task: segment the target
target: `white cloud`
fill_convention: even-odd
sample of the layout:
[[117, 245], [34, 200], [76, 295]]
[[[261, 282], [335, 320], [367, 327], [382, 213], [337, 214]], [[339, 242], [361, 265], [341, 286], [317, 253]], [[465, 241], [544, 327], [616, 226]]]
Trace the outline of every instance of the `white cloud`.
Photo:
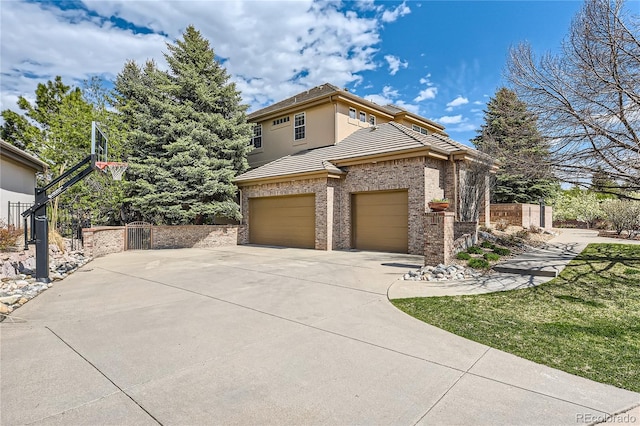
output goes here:
[[404, 16], [412, 12], [406, 4], [406, 2], [404, 2], [393, 10], [385, 10], [382, 15], [381, 20], [387, 23], [396, 21], [400, 17]]
[[484, 105], [484, 103], [480, 101], [474, 101], [473, 104], [476, 105]]
[[398, 72], [400, 68], [405, 68], [405, 70], [408, 66], [408, 62], [406, 61], [401, 61], [398, 57], [391, 55], [385, 55], [384, 58], [387, 62], [389, 67], [390, 75], [394, 75]]
[[456, 115], [454, 116], [443, 116], [436, 120], [436, 122], [443, 124], [457, 124], [462, 123], [463, 119], [462, 115]]
[[446, 106], [452, 108], [464, 105], [469, 103], [469, 101], [466, 97], [459, 96], [458, 97], [446, 104]]
[[414, 98], [414, 102], [421, 102], [427, 100], [434, 99], [437, 95], [438, 89], [430, 80], [431, 74], [427, 74], [427, 75], [419, 80], [420, 84], [428, 86], [419, 92], [418, 96]]
[[[382, 22], [391, 22], [411, 12], [404, 3], [394, 8], [369, 2], [348, 5], [352, 10], [338, 9], [340, 3], [305, 0], [282, 3], [283, 7], [274, 7], [274, 2], [254, 1], [212, 2], [157, 2], [118, 0], [100, 2], [85, 0], [82, 9], [61, 11], [54, 2], [49, 4], [15, 1], [3, 2], [1, 18], [2, 31], [1, 46], [2, 51], [0, 93], [3, 108], [14, 106], [18, 95], [32, 96], [37, 84], [61, 75], [66, 84], [76, 84], [96, 74], [113, 80], [128, 58], [140, 63], [152, 57], [161, 67], [165, 67], [162, 53], [167, 51], [165, 44], [180, 37], [187, 23], [191, 23], [207, 38], [218, 57], [224, 58], [224, 66], [242, 94], [243, 101], [255, 109], [311, 87], [327, 82], [342, 86], [363, 82], [361, 72], [375, 70]], [[121, 28], [111, 23], [112, 16], [134, 27], [152, 30], [149, 34]], [[398, 70], [406, 64], [399, 61]]]

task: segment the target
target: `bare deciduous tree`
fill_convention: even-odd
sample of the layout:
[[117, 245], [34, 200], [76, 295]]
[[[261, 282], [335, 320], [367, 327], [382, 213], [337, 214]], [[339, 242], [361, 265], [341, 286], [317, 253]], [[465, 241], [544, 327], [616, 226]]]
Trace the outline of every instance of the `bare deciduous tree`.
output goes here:
[[623, 0], [587, 0], [575, 19], [558, 55], [547, 54], [537, 59], [528, 43], [511, 48], [508, 66], [508, 77], [518, 95], [538, 118], [539, 130], [550, 142], [554, 164], [560, 178], [567, 182], [582, 186], [586, 186], [599, 168], [605, 170], [617, 187], [632, 191], [640, 190], [640, 17], [629, 13]]

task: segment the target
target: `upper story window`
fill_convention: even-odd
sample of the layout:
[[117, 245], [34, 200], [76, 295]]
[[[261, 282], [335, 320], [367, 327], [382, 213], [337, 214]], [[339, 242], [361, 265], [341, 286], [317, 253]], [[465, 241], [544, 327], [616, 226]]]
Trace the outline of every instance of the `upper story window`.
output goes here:
[[413, 126], [412, 124], [412, 129], [417, 132], [419, 132], [422, 134], [427, 135], [428, 133], [427, 129], [424, 128], [420, 126], [414, 124]]
[[376, 117], [373, 115], [369, 114], [369, 121], [368, 121], [370, 125], [375, 126], [376, 124]]
[[305, 138], [306, 118], [304, 113], [299, 113], [294, 116], [294, 140], [300, 140]]
[[349, 118], [355, 119], [356, 117], [356, 109], [352, 108], [349, 108]]
[[253, 134], [251, 142], [256, 149], [262, 147], [262, 124], [255, 124], [253, 128]]
[[359, 120], [362, 122], [366, 122], [366, 113], [361, 111], [360, 110], [359, 116]]
[[284, 116], [286, 117], [281, 117], [275, 120], [273, 120], [273, 126], [274, 126], [285, 123], [290, 121], [290, 117], [288, 116]]

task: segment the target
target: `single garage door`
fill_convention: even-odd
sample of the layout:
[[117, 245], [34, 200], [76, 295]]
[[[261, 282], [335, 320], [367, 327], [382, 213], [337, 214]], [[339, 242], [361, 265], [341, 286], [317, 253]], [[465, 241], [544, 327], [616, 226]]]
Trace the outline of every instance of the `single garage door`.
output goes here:
[[408, 191], [401, 191], [356, 193], [352, 195], [352, 244], [355, 249], [404, 253], [408, 253]]
[[254, 244], [271, 245], [304, 248], [315, 248], [315, 194], [306, 194], [305, 195], [253, 198], [249, 198], [249, 241]]

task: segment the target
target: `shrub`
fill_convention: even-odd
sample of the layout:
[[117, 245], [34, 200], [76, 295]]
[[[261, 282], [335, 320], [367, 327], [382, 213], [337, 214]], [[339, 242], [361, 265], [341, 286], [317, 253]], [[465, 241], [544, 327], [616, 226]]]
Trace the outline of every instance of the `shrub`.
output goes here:
[[5, 251], [12, 248], [16, 246], [18, 239], [21, 235], [21, 231], [16, 229], [12, 226], [7, 226], [4, 221], [0, 220], [0, 251]]
[[481, 247], [490, 249], [494, 249], [495, 247], [496, 246], [492, 243], [488, 241], [484, 241], [481, 243]]
[[611, 225], [617, 234], [619, 235], [626, 230], [632, 235], [636, 232], [640, 232], [640, 202], [634, 201], [610, 200], [602, 204], [602, 209], [605, 218]]
[[463, 252], [459, 252], [456, 256], [457, 259], [462, 260], [467, 260], [471, 259], [471, 255], [469, 253]]
[[536, 234], [539, 234], [543, 232], [543, 229], [535, 225], [531, 225], [529, 228], [529, 232]]
[[491, 234], [493, 233], [493, 229], [490, 227], [484, 226], [486, 225], [482, 225], [479, 227], [479, 231], [485, 232]]
[[482, 254], [483, 252], [483, 251], [480, 247], [474, 246], [470, 247], [465, 251], [470, 254]]
[[484, 259], [476, 258], [474, 258], [469, 260], [467, 264], [470, 268], [477, 269], [489, 269], [490, 265], [488, 261]]
[[493, 251], [494, 253], [500, 256], [507, 256], [511, 254], [511, 252], [509, 249], [501, 247], [497, 247], [493, 249]]
[[505, 219], [499, 219], [495, 224], [495, 226], [496, 230], [503, 231], [504, 231], [508, 228], [509, 224], [509, 222]]
[[499, 255], [495, 253], [485, 253], [483, 256], [485, 260], [490, 261], [496, 261], [500, 259], [500, 255]]
[[528, 230], [527, 229], [523, 229], [518, 231], [514, 234], [515, 237], [520, 238], [526, 240], [530, 238], [530, 234]]

